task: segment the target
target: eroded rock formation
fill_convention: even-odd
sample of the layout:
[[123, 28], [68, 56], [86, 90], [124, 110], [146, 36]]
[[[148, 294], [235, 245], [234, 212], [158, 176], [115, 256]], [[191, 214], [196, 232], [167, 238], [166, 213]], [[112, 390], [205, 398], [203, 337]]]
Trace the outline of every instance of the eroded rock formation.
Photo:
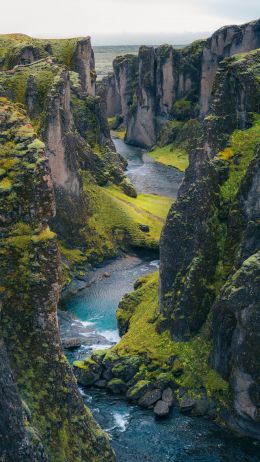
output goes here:
[[[162, 127], [167, 120], [178, 120], [183, 121], [197, 117], [203, 118], [208, 112], [212, 96], [212, 90], [218, 67], [222, 60], [235, 54], [257, 49], [260, 45], [260, 21], [258, 20], [241, 26], [226, 26], [215, 32], [211, 38], [195, 42], [189, 46], [179, 50], [168, 45], [164, 45], [157, 48], [149, 47], [140, 47], [138, 58], [133, 56], [129, 59], [117, 58], [114, 63], [114, 77], [110, 76], [108, 83], [108, 107], [110, 116], [121, 114], [127, 129], [126, 142], [150, 148], [157, 142]], [[114, 106], [112, 99], [118, 101]], [[133, 63], [137, 71], [133, 72]], [[132, 79], [125, 78], [132, 75]]]
[[256, 51], [226, 59], [221, 65], [214, 82], [211, 112], [205, 120], [202, 129], [204, 133], [199, 143], [195, 140], [190, 155], [190, 164], [179, 192], [178, 199], [170, 211], [161, 238], [160, 295], [160, 307], [163, 317], [161, 328], [170, 327], [173, 337], [180, 340], [189, 341], [213, 315], [212, 328], [213, 351], [212, 364], [222, 377], [230, 382], [233, 396], [234, 411], [227, 419], [232, 427], [244, 434], [259, 437], [259, 401], [257, 392], [259, 377], [258, 351], [260, 347], [258, 290], [259, 268], [259, 159], [259, 65], [260, 53]]
[[4, 461], [28, 460], [36, 461], [81, 460], [114, 460], [106, 435], [101, 431], [84, 405], [71, 370], [63, 354], [59, 337], [57, 317], [57, 307], [60, 289], [60, 257], [57, 245], [56, 235], [50, 230], [48, 225], [55, 211], [55, 204], [52, 180], [44, 143], [36, 137], [33, 128], [21, 107], [9, 102], [6, 98], [1, 98], [0, 103], [1, 158], [0, 203], [1, 262], [0, 269], [1, 286], [0, 295], [0, 307], [1, 359], [7, 360], [1, 378], [1, 435], [0, 456]]

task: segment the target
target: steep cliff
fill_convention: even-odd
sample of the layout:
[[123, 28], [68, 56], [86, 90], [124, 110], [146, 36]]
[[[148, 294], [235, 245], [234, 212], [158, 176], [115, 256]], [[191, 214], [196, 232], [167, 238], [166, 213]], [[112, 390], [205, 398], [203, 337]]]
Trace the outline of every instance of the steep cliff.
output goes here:
[[259, 80], [260, 51], [256, 50], [225, 59], [220, 65], [214, 82], [210, 112], [203, 122], [195, 121], [186, 124], [185, 135], [190, 153], [190, 163], [176, 201], [169, 213], [161, 235], [160, 250], [160, 275], [156, 273], [140, 279], [136, 282], [134, 292], [124, 296], [117, 310], [118, 327], [122, 337], [119, 343], [109, 351], [94, 351], [91, 358], [74, 363], [77, 380], [86, 386], [98, 386], [99, 380], [113, 393], [125, 393], [127, 398], [143, 407], [153, 409], [156, 417], [162, 417], [169, 414], [171, 406], [177, 404], [181, 412], [197, 415], [208, 415], [222, 425], [232, 429], [241, 435], [260, 439], [259, 414], [259, 350], [260, 344], [259, 327], [259, 215], [260, 105]]
[[11, 103], [5, 98], [0, 99], [0, 153], [0, 233], [1, 237], [0, 248], [1, 257], [0, 274], [1, 283], [0, 294], [0, 321], [1, 368], [5, 360], [1, 376], [1, 435], [0, 458], [7, 461], [28, 460], [41, 461], [114, 460], [107, 438], [101, 431], [86, 408], [80, 395], [70, 368], [63, 354], [59, 338], [57, 318], [57, 308], [60, 286], [60, 258], [55, 234], [50, 230], [48, 225], [55, 211], [53, 187], [44, 143], [37, 138], [32, 127], [21, 106]]
[[[186, 121], [195, 118], [203, 118], [208, 112], [212, 94], [212, 89], [218, 67], [222, 60], [235, 54], [256, 49], [260, 46], [260, 21], [258, 20], [241, 26], [227, 26], [215, 32], [211, 38], [195, 42], [182, 49], [175, 49], [169, 45], [164, 45], [157, 48], [145, 47], [140, 48], [138, 58], [134, 60], [134, 68], [137, 72], [132, 73], [133, 65], [133, 60], [125, 60], [118, 58], [114, 64], [114, 77], [110, 77], [108, 83], [108, 104], [110, 116], [122, 113], [127, 127], [126, 139], [128, 143], [150, 148], [160, 140], [161, 131], [168, 120]], [[110, 99], [116, 97], [117, 103], [114, 107]], [[133, 79], [128, 79], [124, 76], [129, 76], [133, 73]], [[118, 90], [123, 87], [123, 91]]]
[[259, 437], [259, 423], [257, 391], [259, 368], [257, 364], [257, 352], [259, 348], [259, 336], [255, 331], [259, 329], [258, 292], [259, 265], [257, 254], [259, 247], [258, 221], [260, 212], [257, 186], [259, 179], [259, 141], [260, 137], [259, 116], [259, 69], [260, 55], [257, 51], [227, 59], [220, 66], [213, 88], [211, 112], [205, 120], [203, 128], [202, 147], [190, 152], [190, 164], [176, 202], [169, 214], [161, 237], [160, 296], [160, 309], [165, 319], [161, 321], [161, 328], [170, 327], [173, 337], [182, 340], [188, 340], [200, 330], [207, 319], [213, 315], [212, 328], [213, 345], [212, 364], [225, 379], [230, 381], [234, 402], [235, 413], [228, 419], [231, 426], [243, 433]]
[[[124, 174], [126, 163], [124, 159], [115, 152], [106, 116], [107, 110], [107, 87], [101, 83], [95, 85], [95, 94], [82, 84], [87, 74], [94, 79], [93, 60], [89, 39], [50, 40], [46, 51], [46, 41], [17, 37], [1, 36], [0, 47], [4, 61], [11, 67], [12, 63], [7, 60], [8, 54], [16, 45], [18, 58], [21, 54], [21, 50], [29, 40], [42, 56], [39, 61], [16, 66], [12, 69], [0, 71], [0, 94], [24, 105], [30, 117], [35, 130], [46, 146], [54, 185], [57, 212], [51, 227], [57, 232], [64, 257], [65, 283], [72, 267], [77, 267], [76, 272], [82, 270], [86, 265], [99, 262], [118, 253], [120, 249], [138, 245], [148, 247], [158, 245], [159, 232], [157, 228], [162, 226], [161, 218], [151, 216], [152, 220], [144, 218], [144, 223], [151, 227], [151, 235], [140, 232], [140, 225], [143, 221], [141, 213], [131, 213], [131, 208], [127, 206], [127, 220], [123, 221], [120, 215], [126, 213], [124, 202], [120, 199], [117, 204], [109, 186], [113, 185], [122, 191], [127, 204], [128, 197], [136, 197], [136, 191]], [[118, 211], [110, 217], [107, 212], [110, 207]], [[156, 244], [153, 238], [156, 232]], [[89, 75], [85, 69], [91, 70]], [[97, 217], [97, 212], [103, 210]]]

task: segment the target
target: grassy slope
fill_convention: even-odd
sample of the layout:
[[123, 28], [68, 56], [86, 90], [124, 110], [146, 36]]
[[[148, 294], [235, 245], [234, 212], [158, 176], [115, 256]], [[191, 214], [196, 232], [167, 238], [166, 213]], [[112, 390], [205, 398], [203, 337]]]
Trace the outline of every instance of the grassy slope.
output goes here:
[[[179, 385], [187, 387], [192, 394], [202, 386], [206, 388], [209, 397], [216, 392], [224, 396], [228, 393], [228, 386], [226, 382], [219, 377], [217, 373], [210, 368], [208, 362], [209, 354], [211, 347], [206, 328], [189, 342], [176, 342], [172, 340], [169, 332], [165, 331], [160, 334], [156, 331], [159, 319], [158, 280], [158, 272], [143, 278], [143, 285], [131, 294], [133, 314], [131, 318], [128, 332], [123, 336], [118, 345], [112, 349], [121, 355], [148, 355], [149, 361], [149, 365], [154, 365], [155, 369], [150, 372], [146, 371], [145, 379], [152, 379], [163, 373], [169, 374]], [[167, 365], [166, 360], [173, 355], [178, 355], [172, 366]], [[183, 374], [177, 378], [173, 375], [175, 371], [183, 369]], [[124, 309], [118, 309], [118, 316], [124, 316]]]
[[224, 199], [233, 199], [237, 193], [245, 173], [254, 155], [254, 151], [257, 144], [260, 140], [260, 115], [255, 115], [253, 126], [247, 130], [235, 130], [229, 140], [228, 147], [223, 151], [219, 153], [219, 158], [227, 162], [229, 166], [229, 178], [223, 185], [221, 189], [221, 194]]
[[151, 157], [156, 161], [163, 164], [177, 168], [181, 171], [185, 171], [188, 166], [189, 161], [188, 154], [184, 149], [176, 147], [172, 147], [172, 145], [167, 145], [163, 147], [158, 147], [154, 150], [148, 153], [150, 157]]
[[[90, 182], [85, 181], [85, 189], [90, 199], [92, 210], [92, 215], [88, 222], [92, 234], [88, 238], [88, 253], [101, 251], [105, 244], [111, 251], [115, 248], [115, 244], [122, 243], [126, 238], [129, 245], [138, 247], [157, 248], [161, 230], [172, 201], [170, 198], [161, 197], [150, 195], [141, 195], [134, 199], [126, 195], [118, 188], [112, 185], [106, 188], [90, 184]], [[139, 229], [140, 224], [148, 225], [150, 229], [149, 233], [144, 233]]]

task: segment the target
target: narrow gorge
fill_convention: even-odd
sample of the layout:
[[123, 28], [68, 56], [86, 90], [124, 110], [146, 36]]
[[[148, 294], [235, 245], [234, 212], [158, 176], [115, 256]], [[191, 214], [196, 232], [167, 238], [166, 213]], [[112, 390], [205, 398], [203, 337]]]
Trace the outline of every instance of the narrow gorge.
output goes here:
[[260, 143], [260, 19], [242, 25], [222, 27], [207, 39], [196, 41], [186, 47], [162, 46], [141, 46], [136, 54], [127, 53], [113, 59], [113, 72], [97, 80], [94, 51], [89, 37], [65, 39], [36, 39], [20, 34], [0, 35], [0, 417], [0, 462], [30, 461], [69, 462], [152, 461], [203, 462], [216, 461], [258, 462], [260, 458], [260, 368], [259, 361], [260, 339], [259, 173]]

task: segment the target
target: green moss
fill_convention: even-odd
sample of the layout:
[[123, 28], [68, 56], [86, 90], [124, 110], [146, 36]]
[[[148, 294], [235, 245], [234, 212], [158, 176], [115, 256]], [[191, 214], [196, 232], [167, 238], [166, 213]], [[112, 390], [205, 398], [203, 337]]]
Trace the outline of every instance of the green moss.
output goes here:
[[256, 146], [259, 142], [260, 136], [260, 115], [255, 115], [253, 126], [247, 130], [235, 130], [229, 139], [228, 146], [225, 150], [219, 153], [219, 158], [225, 161], [229, 167], [229, 176], [226, 182], [221, 186], [221, 194], [224, 199], [232, 200], [235, 198], [248, 167], [254, 155]]
[[[209, 356], [211, 349], [211, 344], [208, 338], [208, 334], [204, 329], [198, 335], [188, 342], [177, 342], [172, 339], [168, 331], [158, 332], [158, 327], [160, 320], [158, 293], [158, 272], [146, 277], [146, 282], [132, 294], [131, 302], [132, 306], [129, 327], [127, 332], [113, 349], [121, 358], [127, 355], [134, 356], [138, 355], [146, 365], [144, 369], [144, 380], [155, 380], [159, 378], [160, 374], [167, 374], [167, 379], [172, 380], [194, 393], [202, 387], [205, 387], [209, 399], [214, 395], [219, 396], [223, 402], [228, 402], [229, 398], [229, 391], [228, 384], [214, 371], [209, 367]], [[167, 360], [174, 355], [177, 357], [172, 366], [167, 365]], [[182, 375], [175, 378], [174, 372], [182, 370]]]
[[11, 191], [12, 187], [12, 183], [10, 179], [9, 178], [5, 178], [0, 181], [0, 192], [7, 192]]
[[172, 116], [178, 120], [182, 121], [191, 118], [192, 104], [193, 103], [185, 98], [181, 98], [183, 99], [178, 100], [173, 104], [171, 112]]
[[32, 237], [32, 241], [35, 243], [38, 243], [42, 241], [45, 241], [53, 239], [56, 237], [56, 234], [50, 230], [48, 226], [47, 226], [38, 233]]

